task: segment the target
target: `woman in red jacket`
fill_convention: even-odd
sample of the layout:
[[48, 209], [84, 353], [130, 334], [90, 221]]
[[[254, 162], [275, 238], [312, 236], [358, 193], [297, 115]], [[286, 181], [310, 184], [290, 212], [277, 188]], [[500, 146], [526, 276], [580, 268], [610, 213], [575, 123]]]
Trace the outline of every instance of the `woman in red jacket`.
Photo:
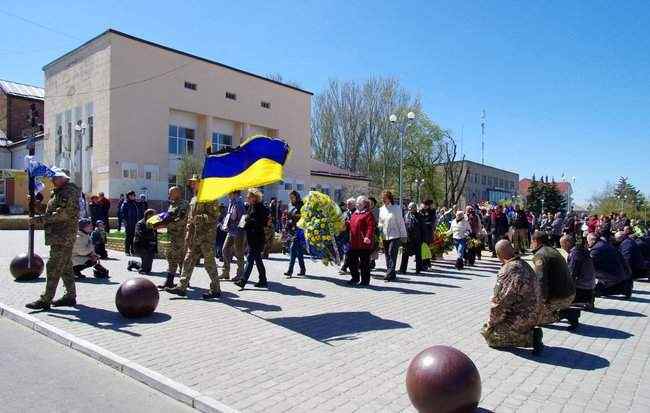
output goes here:
[[356, 201], [356, 210], [351, 217], [347, 224], [350, 236], [349, 267], [352, 277], [348, 285], [368, 286], [370, 282], [370, 256], [373, 250], [373, 240], [376, 224], [372, 213], [369, 208], [370, 204], [369, 199], [364, 196], [359, 196]]

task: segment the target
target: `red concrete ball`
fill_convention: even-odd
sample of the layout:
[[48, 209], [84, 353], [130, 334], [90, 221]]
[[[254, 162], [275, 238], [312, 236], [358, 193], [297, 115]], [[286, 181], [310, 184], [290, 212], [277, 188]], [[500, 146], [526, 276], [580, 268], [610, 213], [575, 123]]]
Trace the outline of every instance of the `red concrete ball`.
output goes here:
[[406, 373], [406, 386], [409, 397], [414, 407], [421, 413], [452, 413], [474, 412], [478, 405], [481, 395], [481, 381], [479, 373], [471, 359], [462, 352], [449, 346], [434, 346], [421, 351], [411, 362]]
[[34, 253], [32, 256], [31, 268], [28, 264], [28, 254], [20, 254], [13, 258], [10, 264], [10, 272], [16, 281], [24, 281], [38, 279], [44, 270], [44, 263], [42, 258]]
[[124, 281], [120, 286], [117, 291], [115, 299], [115, 303], [118, 310], [125, 318], [135, 318], [144, 317], [152, 314], [155, 310], [158, 304], [159, 298], [159, 293], [157, 287], [148, 279], [138, 277]]

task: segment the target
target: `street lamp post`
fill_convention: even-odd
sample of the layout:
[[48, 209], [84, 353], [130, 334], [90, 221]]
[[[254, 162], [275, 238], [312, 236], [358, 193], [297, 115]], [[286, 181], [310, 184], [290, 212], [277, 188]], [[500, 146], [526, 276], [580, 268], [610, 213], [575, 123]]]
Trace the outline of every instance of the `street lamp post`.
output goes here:
[[[404, 137], [406, 130], [406, 123], [402, 123], [402, 125], [399, 131], [400, 143], [400, 160], [399, 183], [399, 204], [402, 208], [403, 200], [403, 169], [404, 147]], [[412, 122], [415, 118], [415, 113], [411, 111], [407, 113], [407, 123]], [[389, 121], [394, 124], [398, 119], [397, 115], [393, 114], [389, 116]]]
[[417, 194], [417, 202], [419, 205], [420, 201], [420, 189], [423, 184], [424, 184], [424, 180], [423, 178], [421, 179], [415, 179], [414, 183], [416, 184]]

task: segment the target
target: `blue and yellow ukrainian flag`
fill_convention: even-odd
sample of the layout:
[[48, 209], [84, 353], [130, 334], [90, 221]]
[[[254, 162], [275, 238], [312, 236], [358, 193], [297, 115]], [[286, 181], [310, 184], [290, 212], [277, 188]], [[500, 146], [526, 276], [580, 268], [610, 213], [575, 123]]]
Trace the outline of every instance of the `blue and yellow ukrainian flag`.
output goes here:
[[271, 184], [282, 180], [283, 168], [290, 151], [288, 144], [280, 139], [263, 136], [254, 136], [245, 141], [241, 145], [226, 153], [210, 155], [206, 157], [198, 193], [198, 202], [213, 201], [233, 191]]

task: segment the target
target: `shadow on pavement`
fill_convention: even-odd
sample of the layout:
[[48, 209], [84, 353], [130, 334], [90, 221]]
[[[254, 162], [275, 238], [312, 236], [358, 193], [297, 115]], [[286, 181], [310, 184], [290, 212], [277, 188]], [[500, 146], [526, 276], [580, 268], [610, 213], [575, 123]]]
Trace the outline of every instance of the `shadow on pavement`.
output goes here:
[[591, 371], [608, 367], [610, 364], [608, 360], [599, 356], [573, 349], [561, 347], [554, 347], [546, 346], [540, 356], [533, 356], [531, 350], [518, 348], [505, 350], [511, 353], [518, 356], [535, 362], [574, 369]]
[[294, 286], [284, 284], [276, 282], [268, 281], [268, 291], [290, 296], [304, 296], [318, 298], [323, 298], [326, 296], [324, 294], [311, 292], [306, 290], [303, 290]]
[[399, 278], [399, 276], [395, 282], [406, 284], [422, 285], [429, 286], [441, 287], [450, 288], [461, 288], [461, 286], [448, 284], [430, 282], [411, 280], [413, 279], [409, 279]]
[[116, 285], [120, 283], [112, 281], [110, 279], [103, 279], [92, 277], [87, 277], [85, 278], [75, 278], [75, 283], [92, 284], [112, 285]]
[[[607, 327], [585, 324], [581, 323], [577, 329], [570, 333], [586, 337], [616, 339], [626, 339], [632, 337], [633, 335], [627, 332]], [[566, 330], [566, 328], [558, 325], [546, 325], [543, 327], [553, 330]]]
[[[397, 280], [392, 283], [386, 283], [383, 281], [378, 281], [384, 284], [383, 285], [371, 284], [370, 286], [360, 287], [351, 287], [346, 284], [347, 280], [330, 277], [322, 276], [317, 276], [313, 275], [309, 278], [330, 282], [348, 288], [361, 288], [374, 290], [379, 291], [389, 291], [398, 292], [403, 294], [424, 295], [432, 295], [436, 293], [396, 287], [391, 286], [395, 283], [401, 282], [400, 279]], [[377, 279], [374, 275], [372, 279]]]
[[650, 291], [634, 290], [633, 293], [634, 294], [646, 295], [650, 295]]
[[156, 324], [165, 322], [170, 320], [171, 316], [165, 313], [155, 312], [150, 316], [136, 319], [128, 319], [123, 317], [117, 310], [113, 311], [81, 305], [77, 305], [75, 309], [66, 310], [60, 309], [51, 309], [48, 316], [73, 322], [79, 322], [90, 325], [97, 328], [111, 330], [137, 337], [141, 336], [141, 334], [123, 329], [134, 325], [147, 324]]
[[613, 308], [606, 309], [602, 308], [595, 308], [589, 312], [598, 314], [607, 315], [618, 316], [633, 317], [647, 317], [645, 314], [621, 309]]
[[620, 301], [638, 302], [641, 303], [650, 303], [650, 299], [643, 298], [639, 297], [635, 297], [633, 296], [629, 298], [626, 298], [622, 296], [607, 296], [605, 297], [600, 297], [598, 298], [604, 299], [608, 299]]
[[410, 274], [416, 276], [417, 276], [441, 278], [445, 278], [461, 280], [471, 280], [471, 278], [452, 275], [449, 275], [448, 273], [438, 270], [430, 269], [428, 270], [423, 270], [421, 274]]
[[358, 338], [357, 334], [365, 332], [406, 328], [411, 328], [410, 324], [392, 320], [384, 319], [374, 315], [369, 312], [341, 312], [337, 313], [328, 313], [299, 317], [286, 317], [270, 319], [265, 320], [321, 342], [328, 344], [333, 341], [354, 340]]
[[475, 411], [474, 413], [494, 413], [493, 411], [485, 408], [478, 407]]

